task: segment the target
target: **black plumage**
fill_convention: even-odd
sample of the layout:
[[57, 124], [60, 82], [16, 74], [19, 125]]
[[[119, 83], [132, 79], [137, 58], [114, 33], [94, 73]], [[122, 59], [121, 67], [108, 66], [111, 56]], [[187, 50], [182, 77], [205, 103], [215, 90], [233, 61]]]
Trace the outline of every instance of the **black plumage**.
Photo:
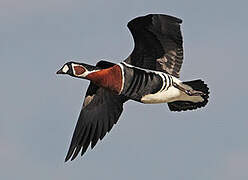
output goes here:
[[129, 67], [122, 63], [124, 70], [125, 78], [124, 87], [121, 94], [133, 100], [139, 101], [140, 102], [142, 97], [148, 94], [154, 94], [159, 91], [162, 87], [163, 83], [163, 79], [157, 74], [151, 71], [147, 71], [134, 67]]
[[125, 60], [125, 62], [133, 65], [139, 67], [147, 69], [160, 71], [165, 72], [176, 77], [179, 77], [179, 73], [183, 60], [183, 44], [182, 35], [180, 29], [180, 25], [182, 22], [182, 20], [171, 16], [159, 14], [151, 14], [146, 16], [138, 17], [134, 19], [128, 23], [128, 27], [132, 33], [135, 44], [134, 49], [130, 56]]

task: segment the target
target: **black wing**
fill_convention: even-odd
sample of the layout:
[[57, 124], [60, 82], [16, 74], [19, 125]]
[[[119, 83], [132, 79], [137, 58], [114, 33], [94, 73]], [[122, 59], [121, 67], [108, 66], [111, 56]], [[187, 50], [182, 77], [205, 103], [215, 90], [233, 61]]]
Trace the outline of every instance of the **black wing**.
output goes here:
[[[65, 161], [68, 161], [71, 157], [71, 160], [75, 159], [81, 149], [81, 155], [83, 155], [87, 149], [91, 142], [91, 148], [93, 149], [97, 142], [103, 138], [107, 132], [109, 132], [113, 126], [118, 120], [123, 110], [123, 103], [127, 100], [123, 97], [115, 94], [103, 88], [101, 88], [90, 82], [85, 98], [82, 109], [79, 116], [78, 121], [75, 128], [71, 142]], [[107, 62], [101, 61], [96, 65], [104, 67], [112, 65]]]
[[183, 60], [183, 44], [182, 35], [180, 29], [180, 25], [182, 22], [182, 20], [171, 16], [159, 14], [151, 14], [146, 16], [138, 17], [134, 19], [128, 23], [128, 27], [132, 34], [134, 40], [135, 46], [133, 51], [129, 57], [125, 61], [126, 63], [143, 68], [165, 72], [179, 78], [179, 73]]

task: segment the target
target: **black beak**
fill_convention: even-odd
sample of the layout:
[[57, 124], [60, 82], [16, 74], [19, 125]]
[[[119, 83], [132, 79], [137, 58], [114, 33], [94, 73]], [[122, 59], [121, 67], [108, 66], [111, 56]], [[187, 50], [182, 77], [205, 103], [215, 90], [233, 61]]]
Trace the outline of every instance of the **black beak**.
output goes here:
[[61, 70], [63, 69], [61, 69], [57, 71], [56, 74], [66, 74]]

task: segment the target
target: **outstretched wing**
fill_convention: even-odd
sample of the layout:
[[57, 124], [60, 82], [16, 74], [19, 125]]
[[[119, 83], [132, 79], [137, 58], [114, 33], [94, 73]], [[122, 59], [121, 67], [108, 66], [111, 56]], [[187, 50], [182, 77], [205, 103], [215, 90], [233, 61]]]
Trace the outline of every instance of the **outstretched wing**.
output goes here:
[[[123, 97], [115, 94], [111, 92], [92, 83], [90, 83], [85, 98], [82, 109], [79, 116], [78, 121], [75, 128], [71, 142], [65, 161], [71, 160], [75, 159], [81, 149], [81, 155], [83, 155], [87, 149], [90, 143], [92, 150], [100, 138], [101, 141], [106, 133], [110, 131], [113, 126], [118, 120], [123, 110], [123, 103], [127, 100]], [[107, 66], [112, 64], [102, 61], [97, 64], [97, 66]]]
[[183, 59], [183, 44], [182, 35], [180, 29], [180, 25], [182, 22], [182, 20], [171, 16], [159, 14], [150, 14], [145, 16], [135, 18], [128, 23], [128, 27], [132, 34], [135, 44], [134, 49], [129, 57], [125, 61], [126, 63], [143, 68], [165, 72], [179, 78], [179, 72], [182, 65]]

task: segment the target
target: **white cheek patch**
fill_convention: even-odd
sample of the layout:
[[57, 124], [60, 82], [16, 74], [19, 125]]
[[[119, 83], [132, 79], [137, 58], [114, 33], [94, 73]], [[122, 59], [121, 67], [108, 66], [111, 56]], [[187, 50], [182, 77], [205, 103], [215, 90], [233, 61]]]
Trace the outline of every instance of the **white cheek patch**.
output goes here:
[[70, 68], [66, 65], [65, 65], [62, 70], [64, 73], [68, 73], [67, 72], [69, 69]]

